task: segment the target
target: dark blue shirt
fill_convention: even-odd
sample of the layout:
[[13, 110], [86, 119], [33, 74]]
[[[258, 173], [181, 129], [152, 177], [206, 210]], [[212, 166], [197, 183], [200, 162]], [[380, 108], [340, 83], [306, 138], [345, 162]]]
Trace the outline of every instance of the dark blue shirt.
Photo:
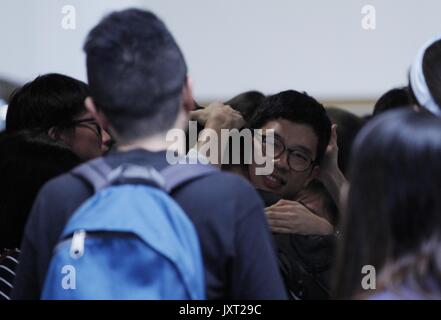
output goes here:
[[[222, 172], [218, 172], [190, 182], [176, 191], [173, 196], [195, 225], [200, 241], [204, 260], [208, 299], [286, 299], [286, 294], [277, 263], [271, 235], [264, 214], [262, 202], [253, 187], [241, 177]], [[35, 202], [27, 224], [21, 250], [20, 263], [18, 268], [12, 298], [17, 299], [39, 299], [53, 250], [68, 220], [75, 211], [94, 192], [86, 184], [76, 177], [69, 173], [49, 181], [41, 190]], [[151, 152], [144, 150], [135, 150], [127, 152], [114, 152], [105, 157], [106, 161], [112, 168], [124, 163], [149, 164], [159, 171], [167, 166], [166, 152]]]

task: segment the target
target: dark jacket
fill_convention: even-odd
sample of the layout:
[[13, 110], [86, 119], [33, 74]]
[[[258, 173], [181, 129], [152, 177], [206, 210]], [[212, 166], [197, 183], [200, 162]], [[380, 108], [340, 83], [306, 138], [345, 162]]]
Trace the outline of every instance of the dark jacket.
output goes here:
[[[235, 175], [219, 172], [190, 182], [174, 192], [173, 197], [192, 221], [198, 234], [204, 259], [208, 299], [286, 299], [286, 294], [278, 268], [272, 240], [264, 214], [261, 200], [248, 182]], [[39, 299], [53, 250], [57, 244], [66, 223], [81, 204], [93, 194], [92, 190], [77, 177], [68, 172], [48, 182], [41, 190], [35, 202], [26, 227], [15, 284], [12, 297], [16, 299]], [[151, 152], [144, 150], [134, 150], [126, 152], [112, 152], [104, 158], [113, 169], [125, 163], [141, 165], [148, 164], [159, 171], [168, 166], [165, 151]]]
[[[317, 235], [281, 234], [273, 234], [276, 245], [279, 265], [284, 281], [286, 289], [289, 294], [290, 299], [314, 300], [323, 299], [329, 299], [330, 291], [330, 275], [334, 253], [335, 239], [334, 235], [323, 236]], [[281, 199], [281, 197], [265, 191], [257, 190], [264, 202], [266, 207], [273, 205]]]
[[310, 235], [286, 234], [278, 234], [274, 236], [277, 248], [279, 264], [286, 287], [291, 299], [313, 300], [324, 299], [329, 299], [330, 291], [330, 274], [334, 249], [335, 238], [332, 234], [328, 236]]

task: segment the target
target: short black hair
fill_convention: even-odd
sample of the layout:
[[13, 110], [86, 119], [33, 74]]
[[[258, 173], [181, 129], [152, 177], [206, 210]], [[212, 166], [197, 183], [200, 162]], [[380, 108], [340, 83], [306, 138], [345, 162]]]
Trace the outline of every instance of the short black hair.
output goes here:
[[0, 170], [1, 174], [0, 185], [0, 250], [6, 248], [19, 248], [27, 218], [39, 189], [50, 179], [68, 171], [80, 163], [79, 158], [66, 145], [51, 138], [45, 133], [32, 130], [26, 130], [7, 134], [0, 134]]
[[255, 129], [262, 128], [265, 124], [272, 120], [283, 119], [296, 123], [308, 125], [312, 128], [318, 137], [317, 154], [315, 163], [319, 164], [323, 158], [330, 139], [331, 129], [331, 122], [322, 104], [307, 94], [292, 90], [288, 90], [266, 97], [256, 111], [253, 117], [250, 121], [250, 128]]
[[48, 132], [51, 127], [60, 128], [71, 125], [71, 121], [77, 116], [86, 111], [84, 102], [89, 93], [88, 86], [83, 82], [62, 74], [47, 74], [39, 76], [13, 93], [10, 100], [6, 117], [6, 132], [14, 132], [29, 129], [29, 130], [36, 129]]
[[164, 132], [172, 127], [177, 116], [181, 99], [181, 93], [186, 81], [187, 69], [183, 55], [174, 39], [162, 21], [151, 12], [135, 9], [129, 9], [112, 13], [104, 18], [88, 35], [84, 47], [87, 58], [87, 71], [91, 94], [97, 107], [103, 112], [120, 138], [126, 141], [130, 141]]
[[375, 116], [383, 112], [393, 109], [405, 107], [410, 107], [412, 103], [410, 93], [407, 87], [402, 87], [400, 88], [395, 88], [388, 91], [381, 96], [376, 103], [374, 107], [373, 114]]

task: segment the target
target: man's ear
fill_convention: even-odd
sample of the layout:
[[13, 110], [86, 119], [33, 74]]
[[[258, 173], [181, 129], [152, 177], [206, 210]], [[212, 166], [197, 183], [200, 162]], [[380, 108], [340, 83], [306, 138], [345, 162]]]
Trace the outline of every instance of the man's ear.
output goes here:
[[193, 88], [191, 77], [187, 76], [185, 84], [183, 88], [182, 95], [183, 106], [186, 112], [190, 112], [194, 110], [195, 109], [195, 105], [193, 95]]
[[70, 130], [60, 130], [60, 129], [56, 127], [52, 127], [47, 131], [48, 136], [57, 141], [61, 141], [66, 144], [66, 145], [71, 146], [73, 137]]
[[108, 130], [108, 121], [104, 114], [102, 112], [98, 111], [94, 102], [92, 98], [91, 97], [87, 97], [85, 100], [85, 106], [86, 108], [91, 114], [95, 119], [101, 126], [103, 128], [106, 130]]
[[59, 140], [61, 137], [60, 138], [60, 134], [59, 130], [55, 127], [51, 127], [48, 131], [47, 133], [51, 138], [55, 140]]

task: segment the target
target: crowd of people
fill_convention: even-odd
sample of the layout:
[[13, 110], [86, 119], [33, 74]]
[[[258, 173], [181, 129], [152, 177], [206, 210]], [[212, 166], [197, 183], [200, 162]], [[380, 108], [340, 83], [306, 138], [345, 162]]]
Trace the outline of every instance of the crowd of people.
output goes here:
[[[362, 118], [337, 107], [325, 106], [307, 93], [291, 89], [268, 95], [255, 91], [243, 92], [227, 101], [201, 105], [195, 102], [184, 56], [165, 24], [153, 13], [136, 8], [110, 13], [90, 31], [84, 43], [88, 84], [61, 74], [44, 74], [18, 88], [9, 98], [6, 126], [0, 137], [0, 299], [293, 299], [441, 299], [441, 281], [441, 165], [436, 164], [441, 154], [441, 38], [434, 38], [421, 48], [410, 68], [408, 86], [387, 91], [376, 103], [372, 115]], [[185, 139], [184, 154], [173, 149], [172, 153], [185, 158], [196, 157], [198, 163], [173, 165], [167, 161], [171, 146], [166, 134], [177, 129], [188, 135], [191, 122], [197, 122], [197, 140]], [[227, 129], [231, 132], [252, 132], [251, 141], [244, 135], [235, 147], [232, 136], [221, 147], [213, 137]], [[270, 174], [259, 174], [258, 152], [272, 164]], [[367, 288], [364, 284], [366, 265], [376, 270]]]

